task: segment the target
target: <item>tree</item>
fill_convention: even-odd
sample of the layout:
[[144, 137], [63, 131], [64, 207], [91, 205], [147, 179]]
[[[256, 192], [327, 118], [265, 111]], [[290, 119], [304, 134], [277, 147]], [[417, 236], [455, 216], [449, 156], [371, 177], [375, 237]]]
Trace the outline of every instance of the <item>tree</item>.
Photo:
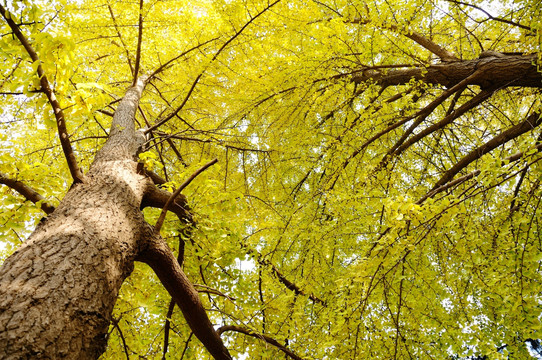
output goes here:
[[396, 3], [212, 1], [189, 4], [178, 1], [140, 1], [136, 3], [90, 0], [40, 3], [25, 1], [2, 4], [2, 109], [0, 171], [4, 260], [0, 273], [0, 348], [4, 358], [114, 358], [135, 356], [189, 358], [274, 357], [279, 352], [292, 359], [319, 358], [526, 358], [540, 337], [540, 181], [540, 5], [535, 1], [469, 3], [457, 1]]

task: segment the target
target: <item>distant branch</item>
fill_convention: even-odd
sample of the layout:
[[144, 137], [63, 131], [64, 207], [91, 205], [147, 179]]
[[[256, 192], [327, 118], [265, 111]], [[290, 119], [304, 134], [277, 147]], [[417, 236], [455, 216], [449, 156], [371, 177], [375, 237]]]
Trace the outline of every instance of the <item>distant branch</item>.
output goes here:
[[149, 80], [153, 79], [154, 77], [162, 72], [172, 66], [173, 65], [171, 64], [180, 58], [185, 56], [191, 52], [211, 42], [218, 40], [218, 38], [213, 38], [197, 45], [183, 52], [177, 56], [171, 59], [159, 67], [149, 76]]
[[5, 185], [16, 191], [22, 195], [28, 200], [35, 204], [41, 201], [40, 207], [45, 213], [50, 214], [55, 210], [55, 207], [46, 202], [44, 197], [39, 194], [39, 193], [27, 185], [20, 181], [9, 178], [7, 176], [0, 172], [0, 183]]
[[[384, 25], [384, 27], [397, 33], [399, 33], [412, 40], [439, 57], [443, 62], [459, 61], [459, 59], [452, 53], [448, 51], [430, 39], [416, 32], [406, 29], [402, 29], [395, 25]], [[351, 22], [353, 23], [366, 24], [370, 22], [370, 20], [364, 20], [356, 19]]]
[[227, 331], [232, 331], [244, 334], [264, 341], [267, 343], [276, 347], [283, 352], [288, 356], [293, 359], [298, 360], [302, 360], [304, 359], [294, 353], [285, 346], [281, 344], [276, 340], [266, 335], [256, 333], [248, 329], [236, 326], [231, 325], [227, 325], [221, 327], [216, 330], [219, 335]]
[[12, 15], [0, 4], [0, 12], [13, 32], [25, 49], [34, 64], [38, 62], [37, 70], [37, 74], [40, 80], [41, 90], [45, 93], [52, 108], [56, 120], [59, 137], [62, 149], [66, 158], [69, 169], [74, 182], [77, 183], [83, 182], [83, 174], [78, 165], [71, 144], [66, 126], [64, 113], [45, 74], [37, 54], [33, 47], [22, 33], [19, 28], [12, 19]]
[[292, 291], [298, 295], [306, 296], [315, 303], [319, 303], [323, 306], [327, 306], [326, 302], [316, 296], [312, 294], [308, 294], [304, 291], [296, 284], [288, 280], [284, 274], [275, 266], [269, 261], [263, 258], [261, 254], [255, 250], [247, 249], [247, 253], [254, 255], [259, 263], [264, 266], [270, 267], [273, 272], [277, 277], [280, 282], [288, 289]]

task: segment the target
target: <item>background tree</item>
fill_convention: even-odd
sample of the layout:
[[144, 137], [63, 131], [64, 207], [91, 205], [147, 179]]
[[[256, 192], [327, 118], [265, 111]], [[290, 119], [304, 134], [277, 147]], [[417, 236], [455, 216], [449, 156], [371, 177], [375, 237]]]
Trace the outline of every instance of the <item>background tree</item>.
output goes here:
[[[541, 248], [539, 232], [540, 170], [540, 5], [538, 1], [495, 2], [413, 1], [399, 3], [208, 1], [193, 3], [155, 0], [135, 2], [92, 1], [36, 3], [22, 1], [3, 5], [1, 85], [2, 117], [0, 168], [3, 246], [2, 289], [21, 289], [16, 274], [25, 274], [25, 267], [51, 282], [65, 254], [47, 252], [47, 243], [36, 240], [47, 229], [87, 234], [88, 243], [109, 245], [76, 248], [82, 240], [66, 239], [83, 263], [74, 285], [90, 298], [67, 296], [70, 309], [43, 316], [49, 300], [70, 291], [30, 284], [20, 296], [36, 324], [60, 323], [67, 317], [99, 329], [79, 346], [90, 357], [99, 355], [104, 335], [109, 344], [103, 358], [168, 356], [190, 358], [227, 356], [222, 340], [233, 357], [271, 357], [282, 351], [289, 358], [441, 358], [452, 357], [527, 358], [540, 337], [540, 274]], [[23, 326], [7, 296], [0, 303], [0, 340], [15, 336]], [[161, 210], [175, 187], [186, 194], [168, 208], [176, 215], [162, 221]], [[9, 257], [46, 212], [50, 214], [15, 255]], [[75, 354], [64, 337], [50, 342], [60, 352]], [[188, 187], [186, 181], [213, 158], [219, 159]], [[76, 226], [77, 221], [97, 213], [109, 219]], [[204, 310], [190, 311], [189, 304], [198, 304], [197, 297], [182, 297], [197, 289]], [[158, 232], [177, 253], [178, 265], [160, 239]], [[88, 299], [101, 315], [82, 311]], [[132, 147], [121, 156], [115, 143]], [[94, 281], [105, 267], [105, 282]], [[170, 293], [183, 312], [175, 310]], [[122, 228], [126, 237], [111, 234]], [[141, 150], [143, 132], [149, 139]], [[112, 259], [123, 264], [109, 267]]]

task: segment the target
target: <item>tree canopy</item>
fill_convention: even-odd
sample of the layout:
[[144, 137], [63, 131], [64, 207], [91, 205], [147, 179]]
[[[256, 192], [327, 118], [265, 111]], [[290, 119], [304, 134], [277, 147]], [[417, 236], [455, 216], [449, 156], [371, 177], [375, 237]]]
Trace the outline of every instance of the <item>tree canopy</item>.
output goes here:
[[[51, 213], [78, 177], [86, 172], [108, 136], [113, 113], [127, 90], [141, 76], [150, 77], [134, 119], [150, 137], [139, 159], [165, 190], [174, 190], [211, 159], [219, 159], [183, 190], [193, 221], [183, 222], [168, 214], [160, 230], [200, 295], [211, 320], [234, 358], [270, 358], [283, 355], [295, 359], [342, 359], [443, 358], [483, 356], [493, 359], [525, 359], [536, 350], [541, 334], [542, 235], [541, 182], [541, 48], [542, 7], [538, 0], [496, 1], [421, 0], [356, 2], [346, 1], [296, 1], [58, 0], [50, 1], [3, 1], [0, 46], [0, 184], [0, 257], [2, 261], [18, 247], [46, 213]], [[209, 356], [148, 266], [139, 263], [119, 292], [104, 358], [142, 357], [205, 358]], [[161, 213], [159, 209], [145, 209], [145, 220], [155, 225]]]

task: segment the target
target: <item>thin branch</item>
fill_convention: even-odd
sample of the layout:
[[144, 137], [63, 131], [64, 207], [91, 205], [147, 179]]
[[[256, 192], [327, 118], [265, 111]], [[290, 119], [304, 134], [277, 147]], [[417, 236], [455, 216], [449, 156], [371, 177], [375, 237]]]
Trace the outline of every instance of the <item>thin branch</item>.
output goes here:
[[256, 333], [248, 329], [236, 326], [231, 325], [227, 325], [221, 327], [216, 330], [219, 335], [227, 331], [232, 331], [244, 334], [264, 341], [267, 343], [276, 347], [283, 352], [288, 356], [293, 359], [298, 360], [302, 360], [304, 359], [294, 353], [285, 346], [281, 344], [276, 340], [266, 335]]
[[158, 219], [154, 228], [154, 232], [157, 234], [159, 233], [165, 219], [168, 209], [171, 204], [184, 188], [190, 184], [196, 177], [208, 168], [218, 162], [218, 159], [215, 158], [204, 165], [190, 176], [184, 183], [180, 185], [178, 189], [172, 194], [164, 206], [162, 211]]
[[123, 333], [118, 324], [120, 321], [120, 319], [114, 319], [113, 317], [112, 322], [112, 323], [115, 329], [117, 329], [118, 332], [120, 337], [123, 344], [123, 348], [126, 356], [126, 359], [129, 360], [130, 359], [128, 351], [128, 347], [124, 336]]
[[9, 178], [7, 176], [0, 172], [0, 183], [5, 185], [16, 191], [22, 195], [28, 200], [35, 204], [40, 202], [40, 208], [47, 214], [51, 214], [55, 209], [55, 207], [46, 202], [44, 197], [36, 191], [27, 185], [20, 181]]
[[[131, 71], [132, 75], [135, 74], [135, 71], [131, 61], [131, 57], [127, 47], [122, 37], [118, 26], [116, 20], [115, 16], [112, 9], [111, 5], [107, 4], [116, 31], [119, 38], [123, 46], [126, 53], [126, 57]], [[135, 80], [138, 77], [134, 77]]]
[[0, 4], [0, 12], [13, 32], [25, 49], [34, 64], [38, 63], [37, 70], [37, 74], [40, 80], [41, 90], [45, 93], [52, 108], [56, 120], [59, 137], [62, 149], [66, 158], [69, 169], [74, 182], [79, 183], [83, 182], [83, 174], [79, 167], [71, 144], [66, 126], [64, 113], [51, 87], [35, 50], [12, 19], [12, 15]]
[[243, 246], [247, 251], [247, 253], [256, 256], [257, 260], [261, 265], [270, 267], [280, 282], [293, 292], [298, 295], [306, 296], [315, 303], [318, 303], [325, 307], [327, 306], [326, 302], [316, 296], [312, 294], [306, 294], [299, 286], [292, 282], [287, 279], [284, 274], [281, 273], [280, 270], [269, 261], [263, 258], [261, 254], [255, 250], [249, 249], [245, 246]]
[[468, 111], [474, 108], [487, 99], [493, 94], [495, 90], [484, 90], [471, 99], [449, 115], [444, 117], [442, 120], [426, 128], [415, 135], [406, 141], [393, 152], [394, 157], [399, 155], [411, 146], [419, 141], [428, 135], [439, 129], [443, 128], [454, 120]]
[[[460, 184], [481, 174], [481, 170], [477, 169], [467, 174], [447, 183], [437, 188], [432, 189], [416, 202], [416, 204], [421, 204], [426, 200], [433, 197], [437, 194], [455, 186]], [[519, 152], [510, 156], [506, 158], [500, 162], [501, 166], [517, 161], [528, 155], [530, 151], [524, 152]], [[536, 145], [533, 149], [537, 151], [542, 151], [542, 143]]]
[[159, 67], [149, 76], [149, 80], [153, 79], [154, 77], [162, 72], [172, 66], [172, 63], [180, 58], [185, 56], [189, 53], [200, 48], [201, 47], [211, 42], [218, 40], [220, 38], [213, 38], [197, 45], [183, 52], [177, 56], [171, 59]]
[[468, 6], [478, 10], [484, 13], [488, 18], [488, 19], [504, 23], [518, 27], [519, 27], [530, 32], [534, 31], [531, 27], [523, 25], [519, 23], [493, 16], [488, 12], [480, 7], [479, 7], [475, 5], [459, 1], [453, 0], [445, 0], [447, 1], [455, 4]]

